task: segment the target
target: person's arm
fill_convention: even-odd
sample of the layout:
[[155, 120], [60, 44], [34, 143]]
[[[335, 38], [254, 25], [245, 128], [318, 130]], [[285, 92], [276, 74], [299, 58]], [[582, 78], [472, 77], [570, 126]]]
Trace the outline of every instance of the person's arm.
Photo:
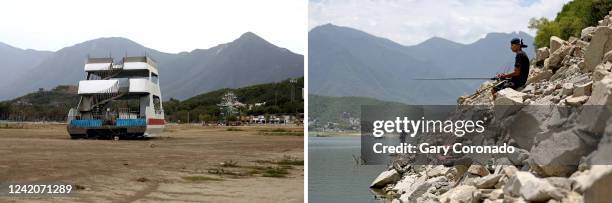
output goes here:
[[518, 76], [516, 77], [520, 76], [521, 72], [521, 69], [526, 67], [521, 67], [521, 65], [520, 61], [522, 56], [525, 56], [521, 54], [517, 54], [515, 57], [514, 71], [510, 73], [504, 74], [505, 73], [499, 74], [498, 73], [497, 78], [503, 79]]
[[518, 66], [516, 66], [513, 72], [506, 74], [499, 74], [498, 73], [497, 78], [509, 78], [517, 76], [520, 76], [521, 68]]

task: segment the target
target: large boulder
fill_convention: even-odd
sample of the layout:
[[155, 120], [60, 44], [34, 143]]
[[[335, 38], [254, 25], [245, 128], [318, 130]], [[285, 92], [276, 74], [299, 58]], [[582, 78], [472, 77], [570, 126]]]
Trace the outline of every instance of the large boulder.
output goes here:
[[440, 176], [444, 176], [448, 174], [451, 168], [450, 167], [446, 167], [443, 165], [435, 165], [437, 166], [432, 166], [428, 171], [427, 169], [426, 174], [428, 178], [436, 177]]
[[530, 153], [530, 159], [532, 162], [532, 168], [536, 170], [540, 175], [547, 176], [567, 176], [576, 170], [581, 158], [591, 152], [593, 149], [571, 130], [564, 131], [555, 133], [548, 138], [534, 145]]
[[[399, 199], [403, 202], [428, 202], [433, 201], [433, 197], [430, 197], [432, 193], [436, 193], [436, 189], [447, 187], [449, 183], [447, 178], [443, 176], [439, 176], [434, 178], [428, 179], [424, 179], [420, 178], [417, 184], [414, 184], [407, 188], [403, 190], [398, 190], [399, 193], [402, 194]], [[425, 175], [420, 177], [426, 177]], [[449, 189], [443, 190], [445, 191]]]
[[612, 198], [612, 165], [593, 165], [590, 170], [586, 171], [586, 172], [571, 178], [576, 181], [574, 186], [574, 190], [583, 193], [585, 203], [586, 202], [605, 203], [609, 202]]
[[561, 93], [564, 95], [571, 95], [573, 93], [574, 89], [574, 84], [572, 83], [565, 83], [562, 85], [562, 89]]
[[584, 28], [581, 32], [581, 36], [580, 39], [584, 41], [588, 41], [587, 42], [591, 40], [592, 34], [596, 29], [596, 27], [586, 27], [588, 28]]
[[524, 93], [519, 92], [511, 88], [506, 88], [497, 92], [497, 96], [495, 101], [495, 105], [522, 105], [526, 94]]
[[611, 73], [612, 69], [612, 63], [610, 62], [605, 62], [607, 63], [603, 63], [596, 66], [594, 71], [593, 72], [592, 77], [593, 81], [599, 81], [603, 79], [603, 78]]
[[537, 49], [536, 54], [536, 62], [542, 62], [542, 64], [544, 60], [549, 57], [549, 48], [547, 47], [544, 47]]
[[501, 174], [492, 174], [494, 175], [490, 175], [478, 178], [479, 179], [474, 180], [474, 185], [479, 189], [490, 189], [494, 188], [494, 187], [502, 176]]
[[612, 74], [607, 74], [603, 79], [594, 83], [592, 89], [592, 96], [588, 103], [591, 105], [611, 105], [612, 103]]
[[592, 91], [592, 86], [593, 82], [592, 81], [582, 84], [577, 84], [573, 92], [573, 96], [577, 97], [584, 96], [590, 96]]
[[500, 90], [497, 94], [496, 98], [494, 102], [495, 108], [495, 118], [501, 119], [506, 116], [516, 112], [521, 109], [524, 103], [524, 99], [527, 94], [520, 92], [510, 88], [505, 88], [507, 89]]
[[544, 69], [541, 70], [543, 71], [539, 71], [535, 72], [535, 69], [533, 76], [530, 76], [527, 81], [526, 84], [530, 84], [532, 83], [550, 79], [553, 74], [552, 70]]
[[407, 197], [411, 197], [413, 192], [415, 191], [422, 185], [427, 181], [427, 176], [422, 176], [415, 174], [408, 174], [410, 175], [405, 175], [402, 179], [397, 182], [393, 188], [393, 190], [397, 191], [400, 194], [406, 194]]
[[397, 182], [401, 177], [401, 176], [395, 169], [391, 169], [383, 172], [371, 183], [370, 187], [373, 188], [381, 188], [387, 185], [388, 184]]
[[[513, 115], [509, 121], [503, 123], [506, 124], [502, 127], [507, 130], [505, 136], [513, 139], [518, 146], [523, 149], [531, 149], [533, 146], [536, 138], [543, 137], [548, 134], [548, 126], [554, 125], [556, 123], [563, 122], [564, 118], [560, 113], [560, 108], [556, 105], [526, 105]], [[510, 161], [519, 161], [517, 160], [513, 160], [514, 155], [509, 155]], [[514, 164], [521, 165], [520, 163], [516, 163]]]
[[565, 42], [564, 40], [556, 36], [552, 36], [550, 39], [550, 53], [553, 53], [562, 46]]
[[600, 26], [591, 34], [593, 35], [591, 41], [587, 47], [585, 51], [585, 71], [593, 71], [597, 65], [602, 62], [603, 55], [612, 49], [612, 28], [605, 26]]
[[603, 58], [602, 61], [605, 62], [612, 62], [612, 51], [609, 51], [605, 53]]
[[568, 44], [564, 44], [554, 52], [552, 52], [549, 58], [548, 67], [546, 68], [555, 70], [561, 67], [563, 59], [571, 52], [573, 46]]
[[576, 107], [580, 106], [586, 102], [589, 98], [589, 96], [569, 96], [564, 100], [567, 105]]
[[543, 202], [547, 201], [551, 199], [560, 200], [563, 198], [563, 194], [546, 180], [535, 177], [534, 175], [528, 172], [516, 172], [514, 176], [510, 178], [510, 179], [504, 188], [504, 195], [510, 197], [521, 197], [528, 201], [539, 202]]
[[443, 194], [440, 198], [440, 202], [445, 203], [475, 203], [479, 201], [479, 199], [476, 187], [468, 185], [461, 185], [459, 186], [454, 188]]
[[579, 115], [577, 119], [578, 125], [582, 131], [588, 132], [594, 135], [602, 135], [607, 124], [606, 123], [608, 119], [612, 116], [612, 74], [609, 74], [601, 80], [593, 83], [592, 91], [591, 95], [587, 101], [583, 106], [583, 108]]
[[572, 179], [564, 177], [547, 177], [549, 178], [545, 178], [545, 180], [555, 187], [562, 190], [566, 192], [568, 192], [572, 189], [572, 185], [574, 182]]

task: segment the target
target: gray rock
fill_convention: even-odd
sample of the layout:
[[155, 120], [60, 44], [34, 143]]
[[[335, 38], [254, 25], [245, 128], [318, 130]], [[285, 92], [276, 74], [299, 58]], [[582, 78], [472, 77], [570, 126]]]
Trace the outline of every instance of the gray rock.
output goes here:
[[504, 188], [504, 195], [512, 197], [521, 197], [528, 201], [542, 202], [547, 201], [551, 199], [561, 200], [564, 195], [548, 182], [542, 179], [536, 177], [532, 174], [528, 172], [517, 172], [508, 182]]
[[412, 193], [418, 186], [424, 184], [422, 183], [426, 182], [427, 178], [426, 176], [421, 176], [414, 174], [410, 174], [412, 175], [406, 175], [394, 185], [393, 190], [397, 191], [400, 194]]
[[591, 94], [592, 86], [593, 82], [591, 80], [590, 82], [583, 84], [576, 85], [575, 88], [573, 92], [573, 96], [577, 97], [582, 96], [590, 96]]
[[580, 39], [588, 42], [589, 41], [591, 40], [592, 34], [596, 29], [596, 27], [586, 27], [588, 28], [584, 28], [581, 32], [581, 36]]
[[607, 124], [607, 120], [612, 116], [612, 74], [608, 74], [605, 78], [599, 81], [593, 83], [592, 94], [584, 105], [582, 110], [579, 114], [577, 119], [577, 127], [582, 131], [588, 132], [593, 135], [602, 135]]
[[486, 201], [487, 200], [503, 200], [504, 194], [502, 189], [483, 189], [485, 190], [480, 190], [481, 195], [481, 199], [485, 199], [485, 203]]
[[612, 63], [608, 62], [606, 63], [600, 64], [596, 66], [592, 76], [594, 82], [595, 81], [599, 81], [603, 79], [606, 76], [610, 74], [612, 67]]
[[554, 92], [552, 91], [555, 91], [555, 86], [549, 85], [551, 86], [548, 86], [544, 88], [544, 92], [542, 93], [546, 94], [550, 94]]
[[481, 165], [472, 165], [468, 168], [467, 172], [471, 174], [477, 175], [482, 177], [490, 174], [490, 172], [485, 166]]
[[536, 61], [538, 62], [542, 62], [547, 58], [549, 57], [549, 51], [548, 47], [544, 47], [537, 49], [536, 54]]
[[563, 64], [561, 64], [564, 58], [569, 54], [572, 49], [573, 46], [569, 45], [563, 45], [555, 51], [550, 54], [548, 68], [555, 69], [556, 69], [562, 65]]
[[585, 71], [590, 71], [594, 70], [597, 65], [601, 62], [605, 52], [606, 54], [612, 46], [612, 28], [605, 26], [598, 26], [592, 34], [593, 36], [590, 42], [585, 51]]
[[568, 178], [562, 177], [548, 177], [544, 179], [555, 187], [569, 192], [572, 188], [572, 184], [574, 183], [574, 180]]
[[571, 96], [564, 99], [565, 103], [566, 104], [570, 106], [574, 106], [575, 107], [580, 106], [586, 102], [589, 98], [589, 96]]
[[603, 58], [602, 61], [605, 62], [612, 62], [612, 51], [609, 51], [605, 53]]
[[395, 170], [393, 169], [382, 172], [371, 184], [370, 187], [373, 188], [381, 188], [387, 185], [388, 184], [397, 182], [401, 177], [399, 173]]
[[561, 90], [562, 95], [571, 95], [573, 92], [574, 88], [574, 84], [572, 83], [564, 83], [562, 87], [562, 92]]
[[443, 166], [444, 165], [437, 165], [426, 171], [426, 173], [429, 178], [434, 177], [440, 176], [444, 176], [448, 173], [451, 168]]
[[514, 113], [522, 108], [524, 100], [526, 94], [517, 91], [510, 88], [507, 88], [497, 92], [497, 96], [494, 102], [495, 107], [494, 108], [495, 114], [495, 118], [502, 119], [508, 115]]
[[566, 196], [561, 202], [562, 203], [581, 203], [585, 202], [583, 196], [578, 193], [574, 192], [569, 192]]
[[550, 57], [546, 59], [545, 59], [543, 63], [543, 69], [546, 70], [551, 70], [554, 68], [550, 66]]
[[585, 203], [586, 202], [595, 202], [600, 203], [609, 202], [610, 199], [612, 199], [612, 193], [609, 188], [612, 188], [612, 165], [593, 165], [591, 169], [580, 175], [571, 178], [576, 181], [575, 187], [574, 189], [579, 192], [583, 193]]
[[443, 194], [440, 198], [440, 202], [445, 203], [475, 203], [479, 201], [479, 197], [475, 194], [478, 194], [477, 191], [476, 187], [467, 185], [463, 185], [456, 187]]
[[474, 186], [475, 186], [479, 189], [489, 189], [494, 188], [494, 187], [502, 176], [501, 174], [496, 174], [494, 175], [490, 175], [478, 178], [479, 179], [474, 180]]
[[532, 85], [528, 85], [524, 87], [521, 91], [521, 92], [526, 93], [533, 93], [531, 92], [535, 91], [535, 87]]
[[[508, 119], [508, 122], [503, 125], [506, 130], [505, 136], [512, 138], [521, 149], [530, 149], [534, 146], [535, 139], [548, 132], [548, 127], [552, 124], [563, 120], [563, 117], [553, 116], [558, 113], [558, 109], [556, 105], [526, 105]], [[521, 154], [528, 155], [528, 153], [518, 149], [514, 154], [510, 154], [507, 156], [513, 164], [522, 165], [522, 161], [519, 157]]]
[[608, 74], [601, 80], [594, 83], [592, 89], [592, 93], [591, 97], [588, 102], [588, 105], [608, 105], [612, 104], [612, 74]]
[[552, 36], [550, 39], [550, 53], [553, 53], [561, 47], [565, 42], [564, 40], [556, 36]]
[[[516, 153], [510, 154], [507, 156], [510, 161], [515, 165], [523, 165], [523, 162], [527, 159], [529, 158], [529, 153], [527, 150], [518, 148], [520, 149], [514, 152]], [[533, 134], [538, 133], [542, 133], [540, 132], [536, 132]], [[516, 137], [518, 136], [513, 136]], [[526, 143], [525, 145], [527, 145]]]
[[544, 70], [528, 78], [527, 83], [527, 84], [531, 84], [532, 83], [550, 79], [552, 75], [553, 75], [552, 70], [546, 69], [542, 69]]
[[517, 171], [518, 173], [518, 169], [514, 166], [511, 165], [506, 167], [503, 170], [504, 174], [508, 177], [510, 177], [514, 176]]
[[447, 178], [443, 176], [439, 176], [434, 178], [429, 179], [425, 176], [418, 177], [412, 176], [405, 182], [401, 181], [393, 188], [401, 193], [400, 200], [403, 202], [420, 202], [421, 197], [428, 196], [428, 193], [436, 192], [436, 189], [449, 184]]
[[555, 133], [550, 137], [535, 145], [530, 152], [530, 158], [533, 162], [534, 166], [538, 173], [544, 176], [567, 176], [576, 170], [576, 168], [582, 156], [587, 155], [592, 149], [570, 130]]

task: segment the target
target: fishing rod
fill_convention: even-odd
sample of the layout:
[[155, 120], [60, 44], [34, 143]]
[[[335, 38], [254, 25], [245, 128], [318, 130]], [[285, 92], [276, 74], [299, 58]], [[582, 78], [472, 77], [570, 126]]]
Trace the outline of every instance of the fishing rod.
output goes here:
[[482, 77], [451, 77], [449, 78], [412, 78], [412, 80], [499, 80], [499, 78], [488, 78]]
[[500, 83], [503, 79], [501, 78], [495, 77], [491, 78], [487, 77], [451, 77], [447, 78], [412, 78], [412, 80], [439, 80], [437, 81], [444, 80], [491, 80], [495, 81], [495, 83], [483, 89], [479, 90], [472, 94], [467, 97], [470, 98], [471, 98], [485, 91], [487, 91], [495, 86]]

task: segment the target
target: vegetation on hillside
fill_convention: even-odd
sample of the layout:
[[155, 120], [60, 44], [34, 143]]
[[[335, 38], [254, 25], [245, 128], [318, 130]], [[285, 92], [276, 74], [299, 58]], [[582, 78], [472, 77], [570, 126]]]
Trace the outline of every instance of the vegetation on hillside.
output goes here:
[[59, 86], [51, 90], [40, 90], [12, 100], [0, 102], [0, 120], [32, 121], [64, 121], [66, 120], [69, 109], [78, 103], [79, 97], [77, 94], [77, 86]]
[[[174, 122], [179, 120], [183, 122], [218, 121], [222, 119], [219, 104], [223, 95], [229, 91], [234, 92], [239, 102], [245, 104], [233, 118], [240, 115], [250, 115], [295, 114], [304, 112], [304, 102], [302, 98], [302, 89], [304, 82], [302, 77], [301, 79], [287, 80], [281, 82], [256, 85], [235, 89], [222, 89], [206, 93], [181, 101], [175, 99], [171, 99], [162, 103], [165, 111], [166, 120]], [[77, 86], [59, 86], [51, 90], [43, 90], [31, 93], [21, 97], [11, 100], [0, 102], [0, 120], [29, 121], [65, 121], [69, 110], [77, 105], [80, 97], [77, 94]], [[255, 106], [256, 102], [261, 105]]]
[[574, 0], [564, 5], [561, 11], [559, 12], [554, 20], [550, 20], [545, 18], [535, 19], [537, 18], [532, 18], [529, 23], [529, 28], [537, 30], [534, 43], [536, 48], [549, 46], [549, 40], [551, 36], [557, 36], [565, 40], [569, 39], [570, 36], [580, 36], [582, 29], [591, 26], [596, 26], [599, 20], [601, 20], [612, 8], [612, 0]]
[[[163, 103], [166, 116], [166, 120], [174, 122], [177, 121], [185, 122], [189, 120], [189, 122], [213, 121], [217, 121], [221, 119], [221, 108], [216, 104], [220, 104], [222, 96], [229, 91], [233, 92], [237, 96], [237, 100], [246, 105], [244, 108], [239, 108], [239, 115], [255, 115], [278, 114], [295, 114], [304, 112], [304, 102], [302, 98], [302, 90], [304, 82], [303, 78], [289, 80], [276, 83], [270, 83], [257, 85], [234, 89], [221, 89], [196, 96], [183, 101], [172, 99]], [[255, 106], [256, 103], [263, 104], [259, 106]]]

